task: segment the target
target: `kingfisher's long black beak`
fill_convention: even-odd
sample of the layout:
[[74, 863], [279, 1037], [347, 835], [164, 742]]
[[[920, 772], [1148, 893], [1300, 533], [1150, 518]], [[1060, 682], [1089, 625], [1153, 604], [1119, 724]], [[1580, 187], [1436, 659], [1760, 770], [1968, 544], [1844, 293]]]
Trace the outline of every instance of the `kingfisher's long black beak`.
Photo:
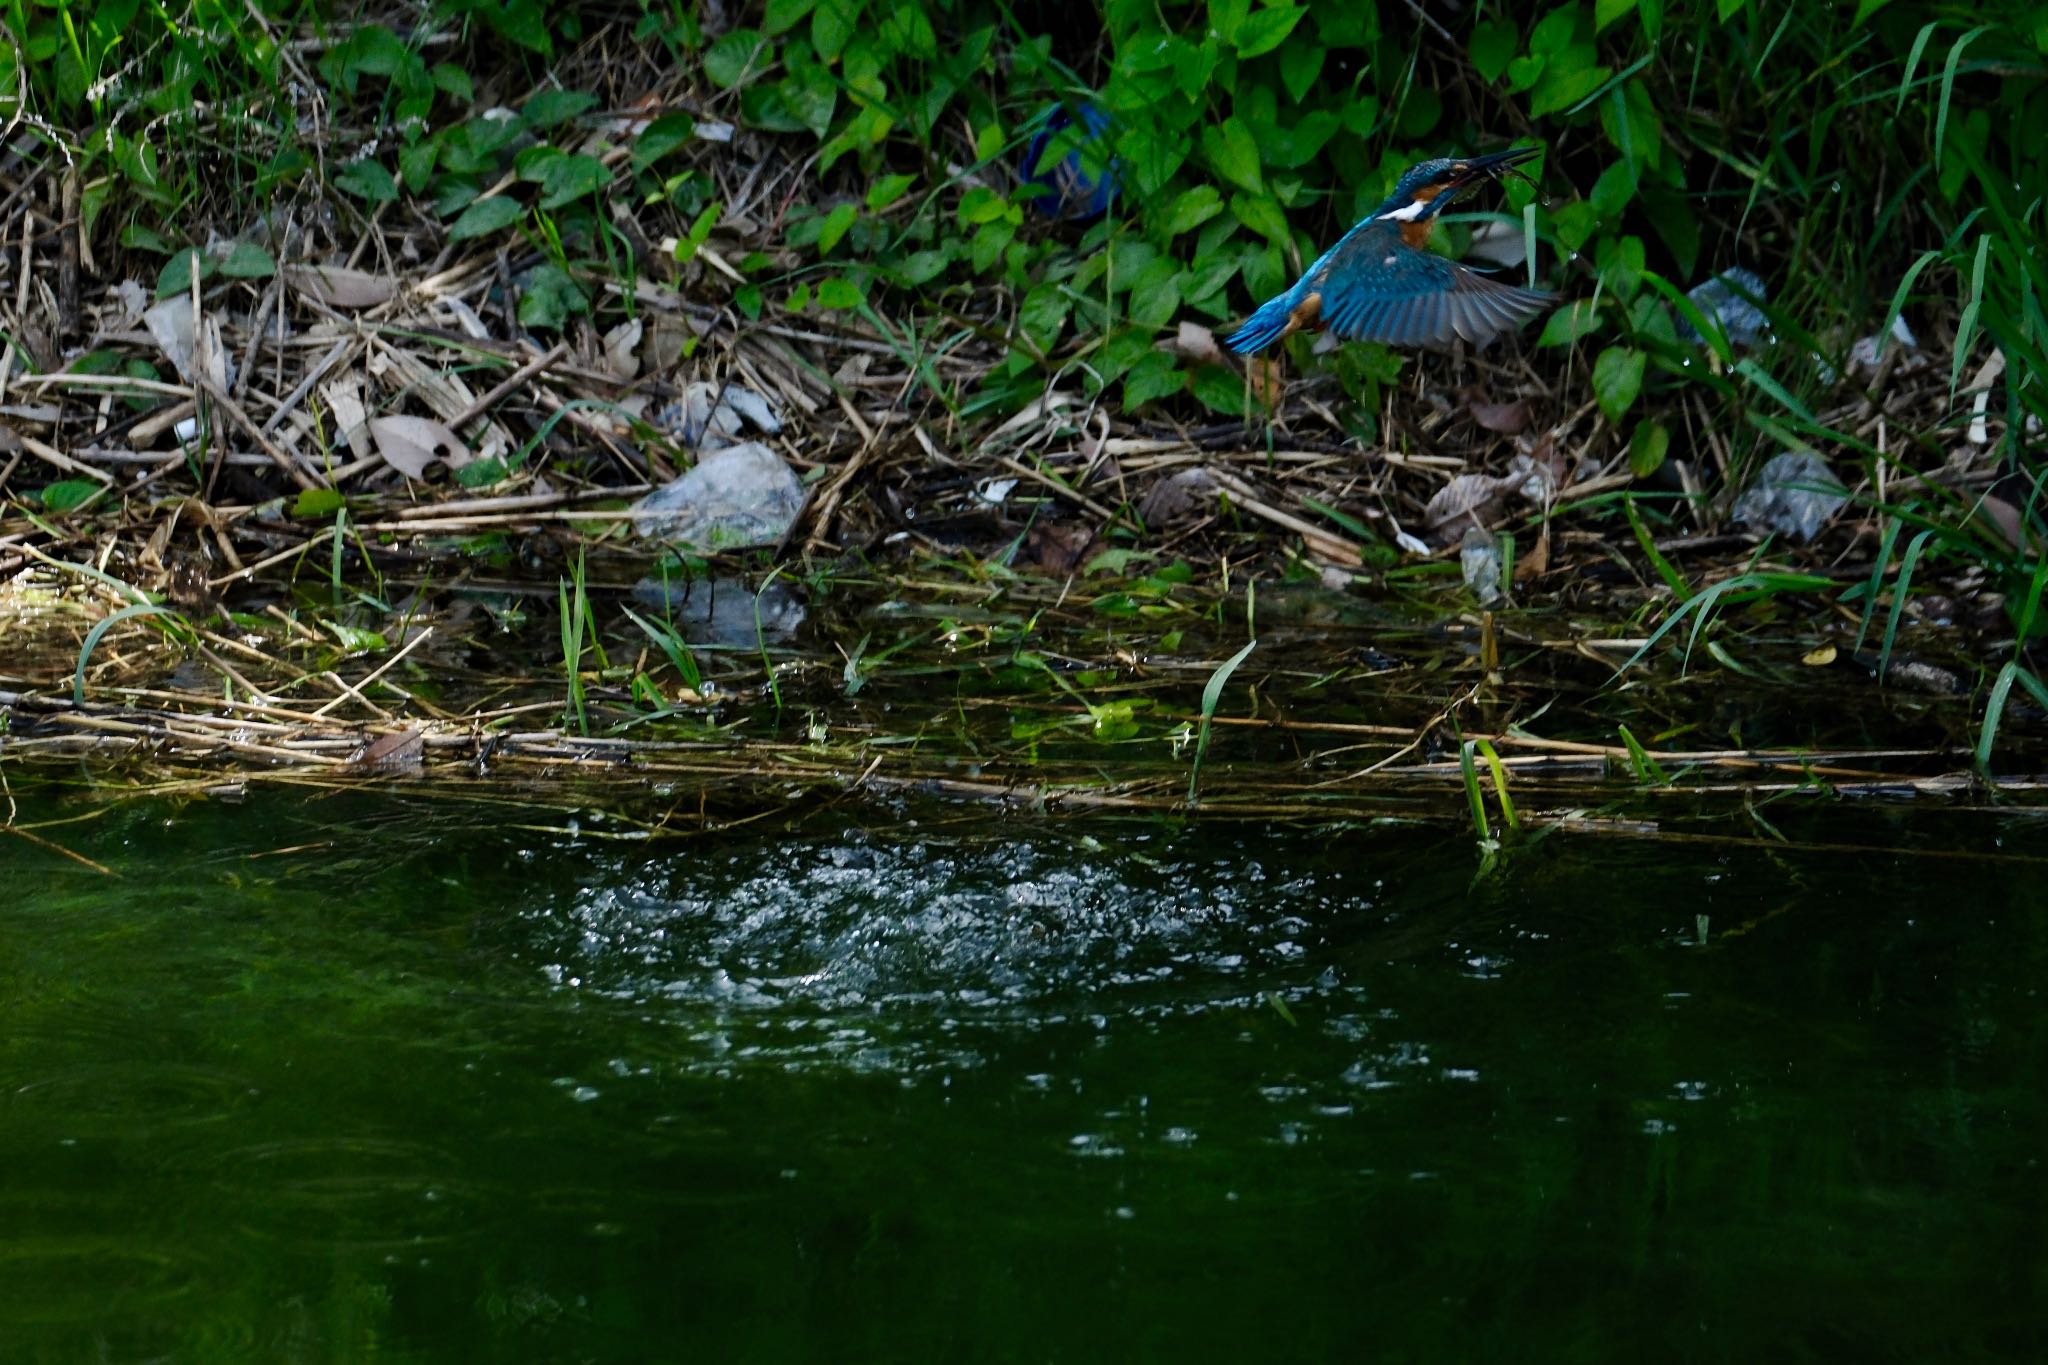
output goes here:
[[1461, 160], [1455, 173], [1453, 182], [1459, 189], [1471, 185], [1484, 178], [1499, 179], [1514, 166], [1541, 155], [1543, 150], [1539, 147], [1522, 147]]

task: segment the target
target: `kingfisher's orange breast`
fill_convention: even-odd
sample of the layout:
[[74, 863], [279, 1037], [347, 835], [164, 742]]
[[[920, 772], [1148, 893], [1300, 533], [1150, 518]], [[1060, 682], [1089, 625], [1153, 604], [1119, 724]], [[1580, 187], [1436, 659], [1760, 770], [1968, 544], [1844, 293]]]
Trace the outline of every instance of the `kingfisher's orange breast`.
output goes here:
[[1430, 239], [1434, 226], [1434, 218], [1416, 222], [1403, 222], [1400, 226], [1402, 240], [1408, 247], [1419, 249], [1425, 248]]

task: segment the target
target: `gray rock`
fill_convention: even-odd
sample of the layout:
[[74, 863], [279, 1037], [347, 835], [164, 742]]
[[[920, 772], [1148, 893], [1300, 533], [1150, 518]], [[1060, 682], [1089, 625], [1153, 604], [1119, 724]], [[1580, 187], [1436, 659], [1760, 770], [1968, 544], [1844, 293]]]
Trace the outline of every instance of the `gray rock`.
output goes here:
[[759, 442], [747, 442], [704, 455], [701, 461], [669, 484], [645, 496], [633, 509], [638, 534], [702, 553], [778, 544], [787, 534], [804, 507], [805, 491], [798, 477], [774, 450]]
[[632, 589], [634, 599], [663, 613], [691, 644], [757, 649], [766, 641], [780, 641], [793, 635], [807, 617], [803, 600], [780, 582], [772, 582], [757, 592], [735, 579], [686, 581], [645, 578]]
[[[1732, 267], [1717, 274], [1687, 293], [1687, 297], [1703, 315], [1717, 323], [1733, 347], [1750, 347], [1769, 334], [1769, 320], [1750, 298], [1761, 301], [1768, 298], [1767, 286], [1760, 276], [1743, 267]], [[1681, 339], [1696, 343], [1704, 340], [1683, 314], [1676, 316], [1676, 332]]]
[[1733, 506], [1733, 518], [1753, 527], [1810, 541], [1847, 501], [1847, 490], [1832, 473], [1825, 461], [1811, 451], [1794, 451], [1774, 456]]

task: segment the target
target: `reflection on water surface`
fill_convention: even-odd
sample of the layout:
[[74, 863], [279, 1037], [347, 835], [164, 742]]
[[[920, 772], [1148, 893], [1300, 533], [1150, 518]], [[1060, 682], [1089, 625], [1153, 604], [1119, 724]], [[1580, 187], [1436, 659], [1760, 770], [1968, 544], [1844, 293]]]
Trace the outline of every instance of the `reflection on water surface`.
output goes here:
[[961, 820], [648, 846], [535, 833], [497, 809], [263, 795], [238, 808], [128, 805], [66, 830], [66, 844], [115, 870], [108, 878], [18, 840], [0, 846], [12, 894], [0, 903], [0, 1356], [9, 1359], [1056, 1359], [2003, 1359], [2038, 1355], [2042, 1279], [2043, 872], [2031, 864], [1553, 839], [1477, 886], [1469, 841], [1406, 828], [1329, 831]]

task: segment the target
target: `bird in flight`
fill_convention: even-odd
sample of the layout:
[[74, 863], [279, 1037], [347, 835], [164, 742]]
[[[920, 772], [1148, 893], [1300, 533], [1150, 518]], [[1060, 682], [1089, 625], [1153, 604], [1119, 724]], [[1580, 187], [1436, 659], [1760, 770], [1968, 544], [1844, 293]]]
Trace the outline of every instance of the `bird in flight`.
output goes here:
[[1441, 211], [1482, 182], [1520, 173], [1510, 168], [1541, 153], [1539, 148], [1518, 148], [1478, 157], [1434, 159], [1413, 167], [1399, 179], [1391, 196], [1310, 266], [1293, 287], [1260, 306], [1226, 344], [1238, 354], [1252, 354], [1298, 330], [1329, 330], [1346, 340], [1370, 340], [1398, 346], [1447, 346], [1455, 336], [1479, 346], [1525, 322], [1551, 304], [1553, 295], [1504, 283], [1428, 251], [1427, 244]]

